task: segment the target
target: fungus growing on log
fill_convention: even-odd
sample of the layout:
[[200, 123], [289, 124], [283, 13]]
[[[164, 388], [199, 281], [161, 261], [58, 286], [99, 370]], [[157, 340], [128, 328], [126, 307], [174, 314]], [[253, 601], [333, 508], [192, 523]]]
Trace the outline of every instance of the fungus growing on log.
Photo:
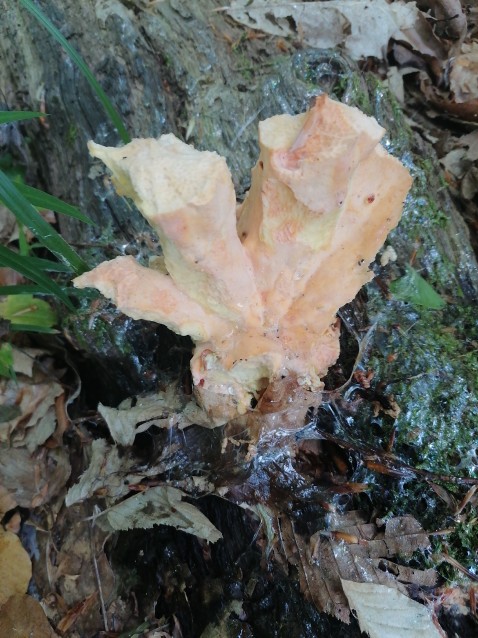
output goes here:
[[118, 257], [73, 280], [77, 287], [95, 287], [129, 317], [162, 323], [180, 335], [190, 335], [195, 344], [191, 367], [196, 398], [214, 426], [251, 411], [251, 405], [258, 403], [254, 411], [273, 412], [296, 398], [305, 405], [318, 403], [325, 373], [339, 356], [339, 327], [336, 313], [374, 276], [369, 267], [391, 229], [398, 223], [411, 178], [406, 168], [379, 145], [385, 130], [371, 117], [322, 95], [306, 114], [273, 116], [259, 124], [260, 157], [252, 173], [252, 185], [243, 203], [237, 208], [233, 183], [224, 158], [213, 152], [198, 151], [169, 134], [156, 139], [135, 140], [121, 148], [108, 148], [89, 142], [90, 153], [107, 164], [118, 193], [131, 198], [159, 236], [164, 258], [164, 269], [141, 266], [132, 256]]

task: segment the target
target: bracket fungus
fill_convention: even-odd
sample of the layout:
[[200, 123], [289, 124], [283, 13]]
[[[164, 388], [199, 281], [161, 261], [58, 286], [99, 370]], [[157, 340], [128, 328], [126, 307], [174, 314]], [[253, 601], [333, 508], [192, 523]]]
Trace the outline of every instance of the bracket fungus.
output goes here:
[[260, 157], [252, 173], [252, 185], [243, 203], [237, 207], [233, 184], [225, 159], [213, 152], [197, 150], [169, 134], [156, 139], [136, 139], [122, 148], [108, 148], [89, 142], [89, 151], [110, 169], [117, 192], [132, 199], [159, 236], [164, 259], [145, 268], [128, 255], [115, 258], [74, 279], [76, 287], [95, 287], [129, 317], [162, 323], [180, 335], [190, 335], [196, 345], [191, 365], [195, 396], [212, 425], [220, 425], [240, 415], [281, 412], [292, 402], [303, 407], [320, 402], [321, 380], [339, 355], [339, 327], [336, 313], [374, 276], [369, 267], [390, 231], [397, 225], [412, 180], [406, 168], [379, 144], [385, 131], [372, 117], [321, 94], [308, 112], [297, 115], [278, 115], [259, 123]]

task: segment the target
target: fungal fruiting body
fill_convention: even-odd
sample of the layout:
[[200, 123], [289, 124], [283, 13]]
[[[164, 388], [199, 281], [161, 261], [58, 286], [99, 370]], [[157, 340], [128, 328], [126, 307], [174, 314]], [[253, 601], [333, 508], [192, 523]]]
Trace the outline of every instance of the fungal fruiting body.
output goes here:
[[224, 159], [214, 152], [198, 151], [169, 134], [156, 139], [134, 140], [122, 148], [108, 148], [89, 142], [90, 153], [107, 164], [118, 193], [131, 198], [159, 236], [164, 258], [163, 268], [141, 266], [132, 256], [115, 258], [74, 279], [77, 287], [95, 287], [129, 317], [162, 323], [180, 335], [190, 335], [195, 344], [191, 367], [196, 398], [215, 426], [248, 412], [258, 400], [281, 394], [285, 387], [299, 389], [302, 397], [321, 391], [323, 377], [339, 355], [339, 328], [336, 314], [374, 274], [368, 269], [391, 229], [397, 225], [412, 180], [406, 168], [379, 145], [385, 130], [371, 117], [322, 95], [306, 114], [275, 116], [259, 124], [260, 157], [252, 173], [251, 189], [238, 208], [231, 176]]

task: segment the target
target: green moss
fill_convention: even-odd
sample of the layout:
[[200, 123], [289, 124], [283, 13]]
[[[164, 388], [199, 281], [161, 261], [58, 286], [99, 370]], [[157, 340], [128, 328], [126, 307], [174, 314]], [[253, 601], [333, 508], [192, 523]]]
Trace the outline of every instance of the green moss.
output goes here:
[[116, 351], [122, 355], [132, 354], [131, 345], [128, 340], [127, 331], [118, 329], [121, 324], [114, 320], [120, 315], [112, 305], [106, 303], [97, 296], [99, 300], [92, 305], [90, 298], [81, 299], [81, 306], [77, 312], [66, 317], [63, 326], [70, 338], [78, 348], [87, 351], [105, 352], [105, 356], [112, 351]]
[[442, 559], [443, 555], [448, 556], [456, 561], [463, 567], [469, 571], [476, 574], [476, 568], [478, 556], [478, 519], [473, 509], [464, 519], [452, 524], [449, 528], [454, 530], [450, 533], [443, 535], [432, 537], [432, 549], [433, 553], [430, 560], [431, 566], [437, 567], [438, 572], [444, 580], [454, 584], [458, 581], [462, 581], [465, 586], [469, 585], [469, 578], [461, 571], [451, 564]]
[[[442, 311], [419, 310], [399, 301], [390, 302], [395, 312], [388, 312], [386, 322], [379, 316], [380, 328], [378, 348], [368, 362], [368, 366], [376, 372], [376, 381], [386, 388], [386, 393], [392, 393], [402, 410], [393, 425], [396, 429], [395, 452], [412, 466], [443, 474], [478, 476], [477, 442], [478, 438], [478, 318], [473, 308], [450, 304]], [[381, 424], [386, 427], [386, 421], [382, 419]]]

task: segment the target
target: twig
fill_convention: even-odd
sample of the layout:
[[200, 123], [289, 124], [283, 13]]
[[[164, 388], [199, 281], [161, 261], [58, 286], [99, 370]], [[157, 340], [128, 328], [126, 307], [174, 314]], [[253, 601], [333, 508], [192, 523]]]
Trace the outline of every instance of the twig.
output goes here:
[[109, 630], [108, 619], [107, 615], [105, 602], [104, 600], [102, 587], [101, 580], [96, 557], [96, 552], [95, 545], [93, 537], [93, 525], [91, 522], [89, 526], [90, 545], [92, 553], [93, 564], [97, 583], [101, 607], [101, 611], [105, 630], [107, 633]]

